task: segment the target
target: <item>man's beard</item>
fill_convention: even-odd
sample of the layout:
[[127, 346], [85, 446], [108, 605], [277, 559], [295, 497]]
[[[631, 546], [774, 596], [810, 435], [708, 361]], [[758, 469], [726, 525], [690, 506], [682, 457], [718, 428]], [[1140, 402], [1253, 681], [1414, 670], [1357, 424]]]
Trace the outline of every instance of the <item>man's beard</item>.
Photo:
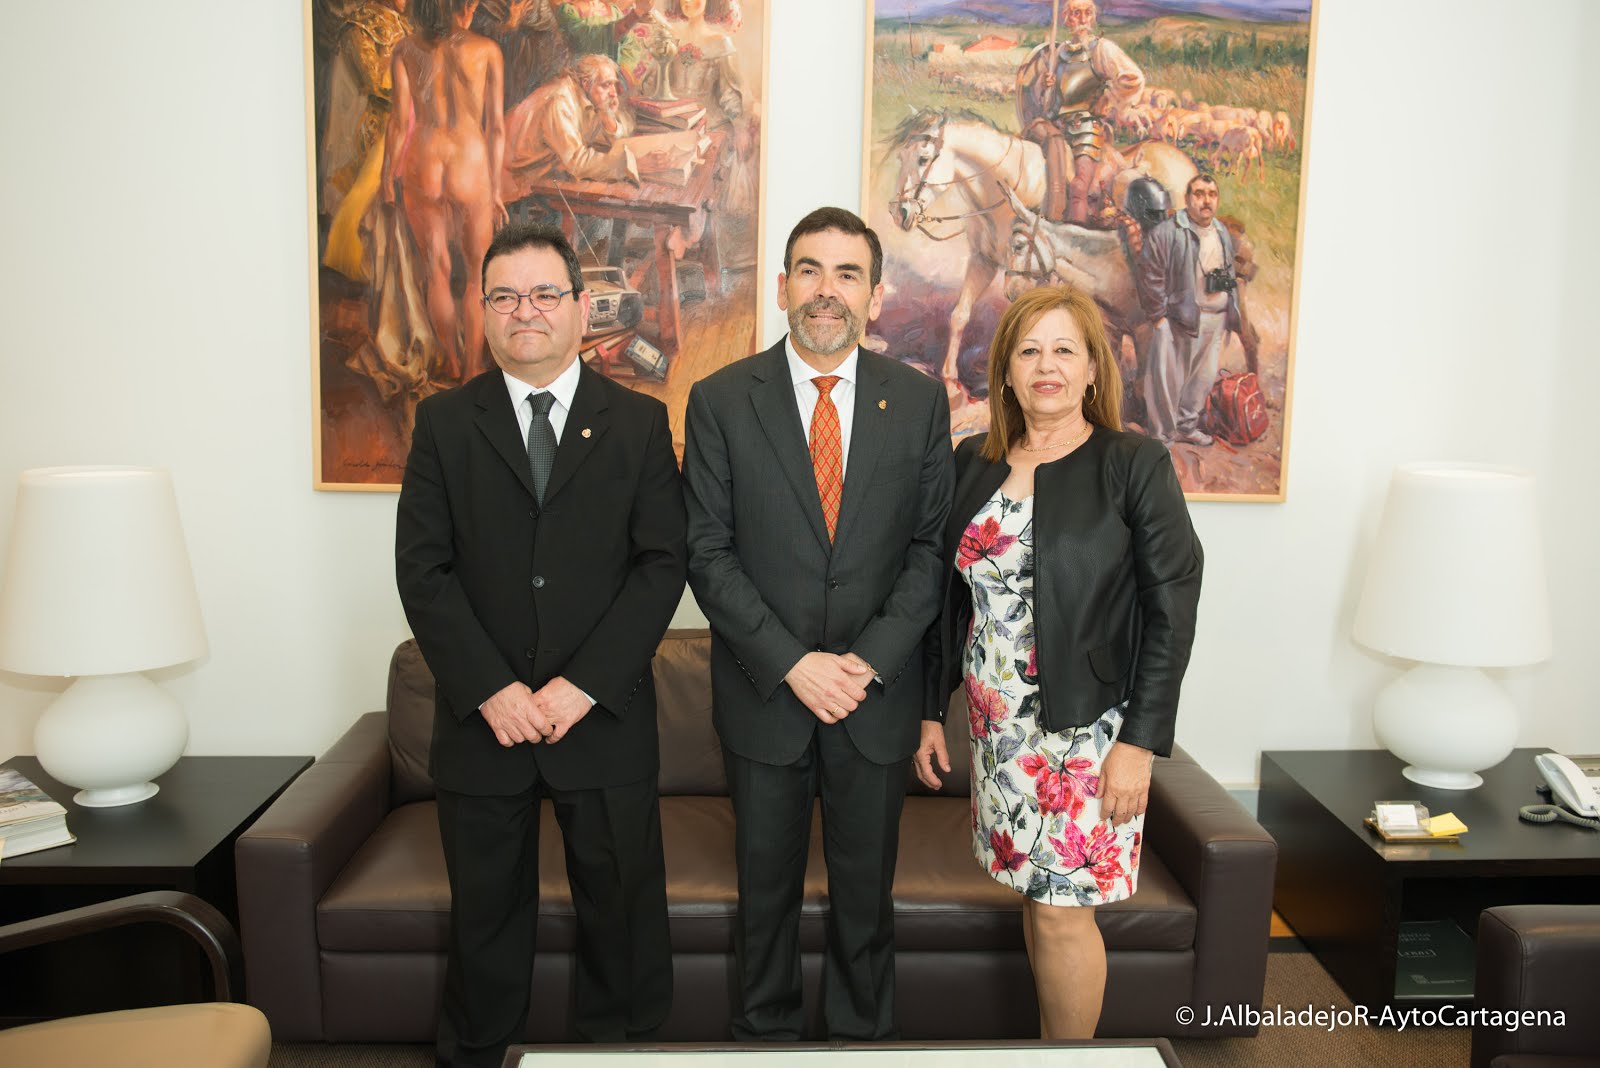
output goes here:
[[[846, 305], [834, 298], [819, 298], [788, 311], [788, 317], [791, 330], [802, 346], [809, 351], [821, 355], [832, 355], [856, 344], [861, 334], [862, 323]], [[841, 321], [836, 328], [836, 335], [829, 338], [820, 338], [813, 334], [806, 317], [813, 313], [827, 313], [841, 315]]]

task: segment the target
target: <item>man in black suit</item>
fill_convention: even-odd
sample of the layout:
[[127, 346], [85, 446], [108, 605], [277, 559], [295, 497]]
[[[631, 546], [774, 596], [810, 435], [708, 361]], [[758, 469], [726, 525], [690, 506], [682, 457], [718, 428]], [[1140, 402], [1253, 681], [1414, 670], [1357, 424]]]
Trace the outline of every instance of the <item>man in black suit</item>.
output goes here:
[[590, 303], [576, 257], [559, 231], [512, 226], [497, 233], [483, 261], [487, 342], [499, 368], [420, 403], [397, 514], [397, 583], [412, 629], [438, 684], [430, 763], [452, 896], [451, 931], [438, 1045], [439, 1064], [499, 1066], [507, 1044], [521, 1039], [529, 1005], [537, 911], [539, 806], [548, 796], [561, 828], [578, 926], [574, 1027], [587, 1039], [618, 1042], [650, 1033], [670, 1008], [672, 979], [657, 791], [658, 744], [651, 658], [684, 588], [686, 520], [664, 405], [598, 376], [577, 358]]
[[777, 299], [792, 327], [787, 338], [702, 380], [690, 392], [684, 467], [690, 528], [690, 584], [712, 627], [713, 716], [723, 744], [736, 820], [739, 910], [735, 936], [740, 1000], [733, 1027], [736, 1039], [798, 1040], [803, 1024], [798, 926], [814, 796], [820, 791], [831, 912], [822, 984], [827, 1033], [838, 1040], [893, 1037], [894, 968], [891, 893], [909, 756], [917, 747], [924, 686], [922, 640], [941, 601], [941, 538], [952, 490], [949, 408], [937, 382], [894, 360], [857, 348], [863, 329], [880, 310], [882, 253], [876, 235], [849, 211], [824, 207], [804, 218], [789, 236]]

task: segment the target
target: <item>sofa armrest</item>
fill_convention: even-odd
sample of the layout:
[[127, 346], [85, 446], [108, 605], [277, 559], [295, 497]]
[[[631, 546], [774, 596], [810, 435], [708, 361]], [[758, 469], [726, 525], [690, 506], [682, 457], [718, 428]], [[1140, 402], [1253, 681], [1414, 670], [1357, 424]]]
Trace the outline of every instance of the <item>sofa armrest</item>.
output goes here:
[[[1521, 1055], [1592, 1056], [1600, 1047], [1600, 989], [1594, 981], [1600, 956], [1600, 905], [1519, 905], [1488, 908], [1479, 916], [1474, 1008], [1508, 1013], [1551, 1012], [1551, 1020], [1519, 1018], [1517, 1027], [1493, 1026], [1489, 1020], [1474, 1019], [1470, 1062], [1473, 1068], [1487, 1068], [1496, 1057]], [[1560, 1027], [1551, 1021], [1555, 1012], [1564, 1014]]]
[[241, 936], [245, 949], [248, 1001], [267, 1015], [275, 1038], [294, 1042], [323, 1038], [319, 947], [316, 926], [316, 906], [335, 877], [376, 829], [389, 809], [390, 765], [386, 712], [374, 712], [361, 716], [320, 760], [300, 775], [238, 840], [235, 847]]
[[238, 935], [225, 916], [211, 904], [193, 895], [177, 891], [163, 890], [142, 893], [0, 926], [0, 954], [122, 926], [144, 923], [161, 923], [177, 929], [192, 939], [206, 958], [212, 980], [213, 997], [217, 1001], [233, 1001], [243, 987], [242, 957]]
[[1255, 819], [1182, 749], [1175, 747], [1173, 758], [1156, 760], [1146, 818], [1143, 848], [1154, 851], [1184, 887], [1197, 908], [1193, 1007], [1198, 1018], [1206, 1018], [1202, 1006], [1257, 1005], [1264, 989], [1277, 853], [1277, 843]]

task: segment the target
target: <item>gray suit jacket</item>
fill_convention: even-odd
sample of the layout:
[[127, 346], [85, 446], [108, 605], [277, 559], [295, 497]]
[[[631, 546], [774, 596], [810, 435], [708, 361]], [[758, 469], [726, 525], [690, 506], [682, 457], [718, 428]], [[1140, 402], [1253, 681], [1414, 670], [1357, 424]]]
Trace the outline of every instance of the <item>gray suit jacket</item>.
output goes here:
[[724, 745], [741, 756], [770, 764], [790, 764], [805, 751], [818, 722], [783, 681], [789, 670], [808, 651], [855, 652], [875, 668], [883, 682], [869, 685], [867, 700], [843, 722], [856, 748], [873, 762], [888, 763], [910, 756], [918, 742], [924, 685], [924, 639], [940, 605], [943, 527], [951, 502], [953, 474], [948, 402], [937, 382], [894, 360], [862, 350], [859, 359], [852, 432], [836, 538], [830, 546], [782, 340], [771, 349], [737, 362], [693, 385], [688, 402], [684, 472], [688, 513], [691, 587], [713, 630], [712, 667], [714, 720]]

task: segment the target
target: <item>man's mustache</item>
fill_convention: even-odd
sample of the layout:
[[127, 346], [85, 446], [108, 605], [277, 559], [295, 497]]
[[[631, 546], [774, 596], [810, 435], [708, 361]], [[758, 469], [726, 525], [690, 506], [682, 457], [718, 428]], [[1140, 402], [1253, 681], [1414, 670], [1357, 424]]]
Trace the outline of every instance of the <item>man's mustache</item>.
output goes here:
[[826, 314], [836, 315], [848, 321], [853, 321], [854, 317], [849, 308], [836, 298], [816, 298], [801, 308], [802, 313], [807, 315]]

